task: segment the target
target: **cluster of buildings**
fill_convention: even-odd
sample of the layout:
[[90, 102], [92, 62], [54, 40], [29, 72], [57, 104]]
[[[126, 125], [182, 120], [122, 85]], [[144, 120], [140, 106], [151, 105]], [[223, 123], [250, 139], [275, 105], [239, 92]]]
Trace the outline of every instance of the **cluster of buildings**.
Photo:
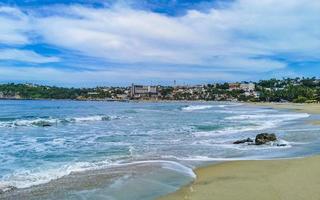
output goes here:
[[[248, 83], [245, 82], [241, 83], [210, 84], [204, 85], [184, 85], [180, 86], [140, 85], [133, 84], [128, 87], [107, 87], [87, 88], [79, 89], [73, 92], [77, 95], [75, 99], [82, 100], [107, 100], [114, 101], [125, 100], [123, 101], [132, 100], [232, 100], [238, 100], [240, 95], [247, 97], [254, 98], [260, 97], [258, 93], [255, 89], [255, 83]], [[2, 92], [0, 89], [0, 99], [21, 99], [18, 92]], [[24, 87], [33, 88], [41, 87], [33, 84], [25, 84]], [[50, 90], [50, 87], [46, 89]]]
[[20, 95], [15, 93], [11, 94], [6, 94], [0, 91], [0, 99], [21, 99]]
[[[242, 94], [248, 97], [258, 97], [259, 93], [255, 91], [255, 83], [228, 83], [228, 89], [220, 90], [219, 94], [212, 94], [213, 92], [210, 87], [216, 88], [216, 84], [208, 86], [209, 85], [194, 85], [190, 86], [186, 85], [182, 86], [159, 86], [141, 85], [137, 85], [133, 84], [129, 87], [125, 89], [119, 94], [113, 97], [121, 100], [137, 99], [136, 100], [195, 100], [214, 100], [212, 99], [221, 100], [236, 100], [230, 97], [227, 92], [237, 91], [241, 91], [241, 95]], [[111, 89], [103, 89], [109, 91]]]
[[229, 86], [229, 91], [237, 90], [244, 91], [244, 95], [246, 96], [250, 96], [259, 97], [259, 93], [256, 91], [255, 87], [255, 83], [230, 83]]
[[176, 85], [176, 81], [173, 86], [149, 85], [139, 85], [133, 84], [127, 87], [107, 87], [85, 88], [67, 88], [51, 86], [45, 86], [33, 84], [16, 84], [12, 83], [4, 84], [0, 84], [0, 99], [63, 99], [116, 101], [139, 100], [180, 100], [235, 101], [293, 101], [291, 102], [304, 100], [313, 101], [315, 100], [320, 102], [320, 79], [312, 78], [287, 78], [280, 80], [276, 79], [262, 80], [258, 82], [246, 82], [222, 83], [199, 85]]

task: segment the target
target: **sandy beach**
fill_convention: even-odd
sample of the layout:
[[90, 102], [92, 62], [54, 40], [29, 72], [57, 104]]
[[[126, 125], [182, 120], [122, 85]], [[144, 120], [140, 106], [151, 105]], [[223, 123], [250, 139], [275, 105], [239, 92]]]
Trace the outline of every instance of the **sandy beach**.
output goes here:
[[247, 105], [260, 106], [264, 106], [276, 109], [283, 109], [292, 110], [298, 112], [304, 112], [312, 114], [320, 114], [320, 104], [308, 104], [290, 103], [264, 103], [258, 102], [260, 103], [251, 103]]
[[306, 199], [311, 200], [320, 200], [320, 156], [290, 160], [244, 161], [236, 161], [223, 163], [206, 167], [200, 168], [196, 170], [197, 178], [193, 183], [185, 187], [174, 193], [159, 199], [162, 200], [180, 200], [184, 199], [199, 200], [209, 200], [213, 199], [222, 200], [298, 200]]
[[[311, 200], [320, 200], [320, 156], [303, 158], [282, 160], [244, 161], [236, 161], [226, 162], [196, 169], [197, 178], [194, 182], [182, 188], [176, 192], [160, 198], [160, 200], [180, 200], [184, 199], [197, 200], [208, 200], [212, 199], [223, 200], [298, 200], [306, 199]], [[269, 106], [276, 109], [285, 109], [316, 114], [320, 114], [320, 105], [316, 104], [266, 103], [257, 103], [251, 105], [258, 106]], [[312, 122], [316, 124], [319, 122]]]

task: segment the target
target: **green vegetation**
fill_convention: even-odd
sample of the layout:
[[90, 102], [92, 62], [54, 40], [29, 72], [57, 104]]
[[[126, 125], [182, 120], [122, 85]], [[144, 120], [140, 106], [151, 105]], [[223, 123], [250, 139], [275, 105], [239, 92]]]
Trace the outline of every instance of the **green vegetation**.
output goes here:
[[123, 91], [121, 89], [105, 90], [102, 88], [66, 88], [51, 86], [47, 86], [28, 84], [17, 84], [11, 83], [9, 84], [4, 84], [0, 85], [0, 98], [11, 99], [81, 99], [100, 99], [111, 98], [119, 94], [123, 94]]
[[[320, 102], [320, 80], [313, 77], [311, 78], [278, 79], [262, 80], [256, 83], [250, 83], [245, 82], [241, 83], [231, 83], [209, 84], [201, 86], [178, 86], [174, 87], [170, 86], [158, 86], [158, 95], [155, 95], [153, 98], [165, 100], [203, 100], [210, 101], [214, 100], [219, 101], [236, 101], [265, 102], [284, 102], [307, 103], [313, 103]], [[115, 99], [130, 99], [130, 87], [107, 87], [85, 88], [66, 88], [60, 87], [29, 84], [18, 84], [11, 83], [0, 85], [0, 98], [5, 99], [69, 99], [86, 100]], [[145, 99], [151, 98], [146, 95]]]
[[275, 102], [286, 101], [299, 103], [316, 102], [320, 101], [320, 82], [315, 77], [311, 78], [301, 78], [277, 80], [275, 79], [261, 81], [256, 85], [256, 89], [259, 94], [259, 101], [268, 101]]

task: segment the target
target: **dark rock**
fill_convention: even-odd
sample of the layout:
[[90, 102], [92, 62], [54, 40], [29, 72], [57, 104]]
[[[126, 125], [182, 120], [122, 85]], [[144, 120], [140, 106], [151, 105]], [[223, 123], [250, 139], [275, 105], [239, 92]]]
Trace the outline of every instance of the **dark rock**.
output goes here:
[[49, 127], [53, 125], [49, 123], [45, 123], [41, 125], [43, 126], [41, 127]]
[[53, 125], [49, 122], [45, 121], [37, 121], [39, 122], [34, 122], [33, 124], [34, 126], [45, 127], [49, 127]]
[[250, 143], [255, 142], [250, 138], [246, 138], [248, 139], [238, 140], [232, 143], [235, 144], [239, 144], [246, 143]]
[[258, 134], [255, 139], [255, 143], [256, 145], [260, 145], [265, 144], [269, 142], [276, 141], [277, 139], [276, 135], [272, 133], [271, 134], [267, 133], [260, 133], [262, 134]]
[[287, 144], [277, 144], [278, 147], [282, 147], [287, 146]]
[[18, 188], [15, 187], [13, 186], [1, 186], [0, 184], [0, 194], [2, 194], [6, 192], [9, 192]]

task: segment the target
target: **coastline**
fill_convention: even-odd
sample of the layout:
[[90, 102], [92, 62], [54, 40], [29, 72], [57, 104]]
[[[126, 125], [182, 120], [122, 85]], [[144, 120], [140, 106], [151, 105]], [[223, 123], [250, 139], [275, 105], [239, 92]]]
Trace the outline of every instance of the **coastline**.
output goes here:
[[258, 102], [256, 103], [247, 103], [247, 105], [258, 106], [263, 106], [272, 108], [277, 109], [282, 109], [291, 110], [297, 112], [305, 112], [311, 114], [320, 114], [320, 104], [314, 103], [307, 104], [305, 103], [285, 103], [267, 102]]
[[[59, 195], [60, 191], [67, 191], [76, 189], [80, 191], [87, 188], [89, 184], [91, 189], [96, 187], [100, 189], [104, 192], [103, 195], [111, 194], [110, 190], [106, 190], [106, 188], [101, 189], [103, 184], [95, 184], [100, 183], [99, 179], [101, 175], [101, 181], [109, 181], [109, 177], [108, 177], [110, 170], [101, 170], [105, 172], [103, 178], [100, 173], [98, 177], [94, 176], [97, 172], [101, 172], [100, 170], [92, 169], [92, 173], [88, 170], [87, 166], [100, 166], [100, 162], [97, 163], [93, 162], [83, 165], [78, 166], [78, 163], [71, 163], [67, 168], [72, 169], [66, 176], [61, 176], [60, 169], [65, 171], [65, 167], [59, 168], [57, 171], [49, 172], [56, 176], [47, 182], [37, 183], [34, 184], [30, 187], [23, 189], [20, 184], [16, 186], [10, 183], [2, 185], [0, 183], [0, 199], [7, 197], [7, 199], [17, 197], [21, 199], [24, 197], [30, 197], [29, 199], [37, 197], [38, 195], [42, 196], [48, 195], [54, 191], [55, 191], [55, 195]], [[189, 104], [187, 105], [181, 101], [176, 101], [182, 103], [177, 105], [167, 105], [170, 107], [166, 107], [162, 108], [163, 104], [160, 104], [162, 109], [157, 109], [155, 113], [163, 116], [164, 112], [159, 113], [158, 110], [164, 110], [170, 113], [180, 113], [180, 116], [185, 116], [185, 113], [189, 113], [188, 115], [193, 116], [192, 111], [197, 112], [198, 109], [200, 113], [206, 113], [207, 116], [209, 116], [209, 120], [213, 120], [210, 118], [217, 113], [216, 109], [223, 111], [221, 112], [227, 111], [225, 112], [231, 111], [234, 113], [229, 116], [236, 116], [234, 119], [230, 118], [236, 122], [242, 119], [242, 115], [246, 116], [245, 114], [255, 115], [255, 111], [257, 110], [258, 120], [260, 124], [256, 123], [259, 127], [261, 122], [262, 128], [265, 120], [262, 116], [266, 116], [270, 112], [273, 117], [270, 118], [270, 122], [276, 121], [280, 123], [284, 118], [289, 122], [292, 115], [296, 115], [300, 116], [300, 113], [288, 112], [288, 110], [281, 111], [277, 112], [271, 112], [268, 106], [264, 104], [259, 108], [260, 105], [251, 105], [257, 107], [251, 107], [243, 102], [239, 103], [234, 101], [237, 105], [229, 105], [231, 106], [225, 105], [231, 102], [216, 102], [219, 106], [209, 106], [214, 102], [209, 102], [203, 101], [205, 102], [200, 103], [200, 101], [183, 101]], [[161, 187], [156, 186], [150, 190], [151, 182], [147, 183], [149, 184], [139, 182], [139, 185], [144, 184], [149, 187], [144, 187], [142, 192], [139, 187], [137, 192], [133, 192], [134, 190], [131, 191], [131, 198], [133, 194], [145, 196], [146, 192], [154, 195], [152, 199], [168, 193], [177, 190], [182, 186], [189, 183], [193, 180], [190, 176], [185, 182], [176, 183], [177, 180], [181, 181], [181, 176], [173, 176], [169, 174], [169, 178], [164, 176], [165, 174], [161, 172], [159, 174], [161, 179], [160, 183], [165, 183], [160, 185]], [[143, 110], [140, 112], [131, 112], [144, 107], [144, 105], [138, 105], [134, 104], [134, 109], [130, 106], [124, 105], [120, 105], [126, 107], [120, 107], [119, 111], [120, 110], [126, 112], [120, 112], [115, 115], [115, 113], [111, 113], [107, 112], [104, 114], [107, 116], [118, 116], [120, 120], [114, 121], [120, 123], [121, 121], [126, 122], [126, 119], [132, 119], [131, 116], [140, 116], [136, 113], [140, 113], [144, 114]], [[76, 102], [71, 102], [73, 107], [78, 111], [79, 108], [81, 112], [79, 112], [80, 116], [76, 115], [77, 116], [73, 115], [73, 112], [78, 113], [73, 110], [71, 116], [70, 116], [63, 116], [62, 120], [63, 119], [70, 119], [70, 117], [73, 119], [77, 117], [80, 118], [92, 117], [92, 113], [87, 113], [80, 109], [90, 108], [90, 111], [93, 107], [89, 104], [83, 104], [81, 103], [76, 106]], [[70, 104], [67, 105], [63, 104], [60, 105], [60, 102], [45, 102], [41, 104], [40, 103], [38, 108], [45, 108], [43, 112], [42, 109], [37, 109], [42, 111], [38, 114], [40, 114], [49, 112], [47, 109], [55, 108], [53, 109], [56, 110], [56, 108], [63, 109], [64, 107], [69, 108]], [[186, 159], [190, 159], [190, 162], [193, 158], [195, 162], [197, 159], [202, 160], [207, 158], [205, 154], [202, 159], [203, 152], [200, 152], [196, 155], [200, 155], [202, 156], [188, 157], [182, 157], [181, 160]], [[55, 135], [55, 129], [57, 128], [70, 127], [68, 126], [57, 126], [51, 129], [44, 125], [46, 132], [52, 132], [53, 135]], [[212, 159], [211, 161], [210, 158], [220, 158], [213, 155], [207, 155], [208, 160], [207, 165], [210, 161], [213, 165]], [[130, 187], [125, 186], [120, 186], [122, 191], [125, 187], [126, 192], [130, 190]], [[97, 106], [99, 108], [97, 113], [94, 114], [100, 115], [101, 112], [101, 108], [105, 108], [103, 107]], [[211, 177], [211, 168], [206, 175], [205, 173], [205, 177]], [[106, 108], [114, 107], [114, 104], [105, 104]], [[9, 122], [15, 122], [16, 119], [21, 120], [25, 118], [14, 118]], [[205, 120], [202, 118], [195, 124], [201, 124]], [[168, 120], [163, 124], [167, 125], [172, 123], [172, 120]], [[197, 140], [207, 142], [207, 138], [201, 138], [201, 137]], [[81, 142], [75, 136], [71, 141]], [[28, 175], [27, 175], [25, 180], [23, 180], [23, 184], [30, 179]], [[55, 117], [54, 119], [62, 119], [58, 116], [53, 114], [51, 117]], [[79, 173], [76, 171], [72, 171], [80, 169], [85, 169], [83, 172]], [[26, 107], [26, 103], [22, 108], [28, 108], [28, 106], [34, 107], [34, 104], [31, 104]], [[149, 177], [156, 185], [159, 182], [154, 181], [154, 177]], [[152, 104], [150, 110], [146, 109], [149, 112], [155, 110]], [[105, 123], [112, 123], [108, 121], [109, 122], [101, 122], [101, 126], [105, 127]], [[169, 181], [173, 180], [174, 185], [172, 188]], [[101, 118], [97, 119], [96, 118], [92, 121], [103, 121]], [[193, 138], [189, 141], [193, 144], [194, 140], [194, 136], [189, 138]], [[89, 128], [100, 127], [98, 122], [96, 126], [92, 126]], [[186, 112], [185, 112], [184, 108], [193, 108]], [[143, 174], [147, 174], [145, 168], [142, 170]], [[208, 149], [209, 154], [216, 152]], [[88, 123], [84, 121], [79, 123], [86, 125]], [[161, 190], [162, 185], [167, 188], [165, 190]], [[56, 141], [53, 140], [53, 146], [57, 145]], [[195, 149], [197, 149], [200, 147], [198, 145], [194, 145]], [[74, 134], [78, 134], [78, 130], [76, 128]], [[216, 166], [212, 165], [212, 170], [215, 170]], [[180, 168], [176, 169], [174, 165], [173, 168], [180, 172]], [[33, 120], [33, 118], [27, 120], [28, 123]], [[64, 143], [60, 143], [61, 140], [57, 140], [59, 145]], [[171, 157], [164, 157], [165, 161]], [[297, 118], [300, 119], [304, 121], [302, 116]], [[90, 121], [89, 121], [87, 126], [92, 125]], [[188, 142], [184, 140], [183, 143], [186, 144], [191, 144], [185, 142]], [[131, 150], [129, 147], [128, 151], [131, 155]], [[188, 166], [188, 163], [186, 162], [188, 167], [194, 167], [194, 165]], [[299, 129], [299, 123], [295, 123]], [[230, 141], [234, 141], [234, 138], [230, 138]], [[104, 143], [109, 140], [103, 140], [102, 143]], [[123, 118], [120, 117], [124, 115], [128, 116]], [[128, 171], [131, 173], [130, 170], [126, 170], [124, 174]], [[136, 170], [132, 170], [136, 175]], [[85, 175], [85, 179], [80, 178]], [[132, 184], [134, 189], [136, 184]], [[115, 191], [114, 195], [119, 195]], [[144, 199], [139, 197], [134, 199]], [[40, 127], [42, 126], [35, 125], [35, 127]], [[47, 120], [47, 118], [39, 118], [42, 119]], [[129, 163], [134, 160], [128, 160]], [[40, 172], [46, 172], [46, 169]], [[40, 177], [39, 181], [40, 180], [45, 180]], [[99, 153], [99, 148], [98, 150], [94, 150]], [[192, 122], [194, 122], [194, 118], [192, 118]], [[223, 130], [226, 132], [231, 130]], [[255, 135], [255, 131], [251, 133]], [[111, 138], [113, 142], [115, 138]], [[67, 185], [62, 187], [59, 185]], [[170, 134], [173, 131], [169, 130]], [[91, 180], [95, 183], [90, 183]], [[285, 127], [284, 127], [283, 131], [286, 130]], [[157, 160], [161, 158], [156, 157]], [[52, 176], [45, 176], [49, 178]], [[70, 114], [70, 110], [69, 113], [67, 112], [66, 114]], [[309, 125], [305, 124], [308, 128]], [[284, 116], [283, 113], [287, 113]], [[254, 126], [252, 130], [256, 128]], [[3, 139], [7, 141], [7, 138]], [[176, 163], [180, 164], [180, 161]], [[191, 173], [191, 168], [189, 168], [189, 169]], [[107, 183], [113, 183], [111, 181]], [[177, 110], [180, 111], [182, 112], [177, 112]], [[185, 132], [184, 129], [181, 131]], [[258, 146], [257, 150], [260, 149]], [[172, 158], [175, 159], [174, 155]], [[218, 165], [223, 164], [222, 162]], [[184, 199], [182, 198], [176, 198], [179, 199]], [[207, 199], [212, 199], [210, 198], [204, 198]], [[203, 169], [205, 167], [202, 165]], [[118, 171], [118, 169], [120, 168], [116, 167]], [[38, 177], [38, 174], [35, 175]], [[53, 120], [51, 118], [49, 120]], [[183, 125], [185, 124], [183, 121]], [[106, 163], [107, 165], [110, 163]], [[223, 170], [225, 169], [223, 166]], [[2, 194], [1, 189], [3, 192]], [[151, 104], [145, 104], [150, 105]], [[253, 113], [250, 112], [253, 111]], [[270, 152], [273, 153], [273, 151]], [[84, 166], [84, 168], [81, 167]], [[97, 104], [92, 104], [95, 105]], [[42, 115], [37, 115], [40, 116]], [[23, 126], [25, 125], [20, 125]], [[260, 154], [263, 155], [265, 154]], [[46, 174], [48, 173], [43, 173]], [[79, 186], [78, 184], [79, 181]]]
[[316, 200], [320, 199], [320, 183], [318, 179], [320, 172], [320, 156], [299, 159], [277, 160], [243, 161], [232, 161], [203, 167], [196, 170], [197, 179], [191, 184], [182, 188], [176, 192], [160, 198], [158, 200], [180, 200], [184, 199], [193, 200], [206, 200], [210, 199], [227, 200], [278, 200], [302, 200], [300, 199]]
[[[230, 161], [198, 168], [194, 171], [197, 177], [194, 181], [175, 192], [159, 198], [158, 200], [180, 200], [184, 199], [193, 200], [206, 200], [210, 199], [229, 200], [254, 200], [258, 199], [263, 200], [299, 200], [303, 199], [316, 200], [320, 199], [320, 193], [319, 189], [320, 185], [318, 178], [320, 175], [320, 156], [312, 156], [310, 157], [289, 159], [271, 160], [266, 160]], [[305, 112], [311, 114], [320, 114], [320, 104], [305, 104], [283, 103], [248, 103], [248, 105], [270, 107], [269, 108], [291, 110], [297, 112]], [[319, 125], [320, 121], [309, 121], [315, 125]]]
[[[275, 102], [265, 103], [260, 102], [258, 103], [247, 103], [247, 105], [256, 106], [260, 106], [269, 107], [274, 109], [283, 110], [290, 110], [294, 112], [298, 112], [312, 114], [320, 114], [320, 104], [316, 103], [304, 104], [306, 103], [273, 103]], [[314, 125], [320, 125], [320, 120], [311, 120], [307, 123]]]

